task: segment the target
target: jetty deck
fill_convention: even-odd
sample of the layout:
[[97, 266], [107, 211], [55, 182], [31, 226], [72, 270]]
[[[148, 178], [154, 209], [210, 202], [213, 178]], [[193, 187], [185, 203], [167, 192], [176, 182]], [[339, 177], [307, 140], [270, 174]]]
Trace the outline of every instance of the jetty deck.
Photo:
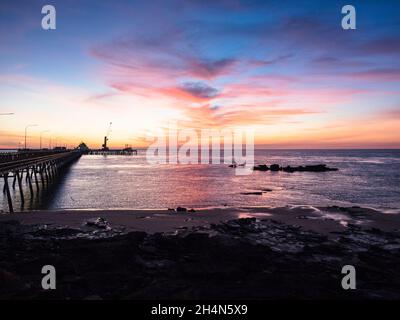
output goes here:
[[6, 196], [10, 213], [14, 212], [14, 209], [11, 195], [9, 179], [12, 179], [11, 187], [15, 189], [17, 183], [22, 204], [24, 201], [24, 194], [23, 181], [29, 187], [29, 191], [32, 197], [35, 191], [33, 185], [36, 185], [36, 192], [39, 192], [40, 188], [44, 188], [48, 184], [56, 179], [59, 173], [60, 169], [76, 160], [80, 158], [83, 153], [79, 150], [51, 151], [34, 150], [27, 152], [24, 151], [20, 152], [7, 154], [1, 157], [0, 166], [0, 176], [4, 181], [3, 192]]

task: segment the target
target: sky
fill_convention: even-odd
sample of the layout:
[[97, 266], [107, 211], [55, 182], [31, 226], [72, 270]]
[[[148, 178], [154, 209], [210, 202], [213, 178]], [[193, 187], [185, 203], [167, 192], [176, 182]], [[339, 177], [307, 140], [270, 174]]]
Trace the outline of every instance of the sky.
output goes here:
[[[26, 125], [37, 125], [28, 128], [28, 147], [38, 147], [41, 134], [43, 145], [76, 145], [82, 140], [92, 147], [100, 147], [111, 121], [110, 147], [118, 148], [128, 144], [139, 148], [147, 145], [146, 137], [176, 121], [180, 127], [199, 129], [250, 128], [255, 129], [255, 141], [258, 147], [285, 148], [400, 148], [400, 1], [336, 1], [180, 0], [46, 1], [26, 0], [1, 0], [0, 5], [0, 113], [14, 113], [0, 116], [0, 148], [16, 148], [23, 145]], [[356, 8], [357, 30], [343, 30], [341, 7], [350, 3]], [[56, 7], [56, 30], [43, 30], [41, 9], [46, 3]]]

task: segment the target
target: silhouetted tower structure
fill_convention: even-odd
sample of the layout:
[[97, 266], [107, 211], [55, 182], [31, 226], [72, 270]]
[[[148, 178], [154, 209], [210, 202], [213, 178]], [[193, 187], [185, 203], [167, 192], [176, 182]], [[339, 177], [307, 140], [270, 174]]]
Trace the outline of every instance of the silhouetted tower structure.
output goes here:
[[107, 147], [108, 137], [111, 131], [111, 128], [112, 122], [110, 122], [108, 130], [105, 137], [104, 138], [104, 143], [102, 145], [102, 151], [109, 151], [109, 148]]

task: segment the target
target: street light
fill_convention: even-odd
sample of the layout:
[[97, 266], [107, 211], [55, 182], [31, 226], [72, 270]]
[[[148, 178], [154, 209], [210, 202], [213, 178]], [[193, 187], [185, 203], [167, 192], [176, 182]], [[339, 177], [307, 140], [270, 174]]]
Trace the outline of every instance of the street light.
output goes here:
[[63, 141], [61, 136], [56, 136], [55, 139], [55, 148], [60, 147], [61, 147]]
[[40, 151], [42, 148], [42, 134], [48, 132], [50, 132], [50, 130], [43, 130], [45, 131], [41, 131], [40, 134]]
[[27, 148], [27, 129], [30, 127], [34, 127], [38, 125], [36, 124], [30, 124], [32, 125], [27, 125], [25, 128], [25, 151]]

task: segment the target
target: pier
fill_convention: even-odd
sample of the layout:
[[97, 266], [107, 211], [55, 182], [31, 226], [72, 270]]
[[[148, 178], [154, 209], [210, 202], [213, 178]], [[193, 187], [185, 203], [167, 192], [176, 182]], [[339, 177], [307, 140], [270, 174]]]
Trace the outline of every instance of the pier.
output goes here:
[[61, 169], [81, 157], [83, 151], [77, 150], [70, 151], [68, 150], [57, 151], [43, 150], [25, 150], [15, 153], [6, 153], [0, 157], [0, 178], [4, 180], [3, 192], [6, 196], [10, 213], [14, 212], [10, 188], [10, 183], [9, 179], [12, 179], [11, 187], [15, 189], [17, 183], [22, 204], [24, 202], [24, 194], [23, 181], [27, 185], [31, 196], [33, 196], [35, 191], [37, 192], [56, 179]]
[[119, 150], [105, 150], [101, 149], [95, 150], [92, 149], [88, 151], [89, 156], [90, 155], [137, 155], [137, 150], [132, 149], [130, 150], [123, 149]]
[[8, 162], [27, 159], [32, 159], [50, 155], [53, 155], [57, 153], [61, 153], [66, 151], [65, 149], [63, 150], [51, 149], [53, 150], [45, 149], [25, 149], [27, 150], [22, 149], [17, 151], [3, 152], [0, 153], [0, 163]]

